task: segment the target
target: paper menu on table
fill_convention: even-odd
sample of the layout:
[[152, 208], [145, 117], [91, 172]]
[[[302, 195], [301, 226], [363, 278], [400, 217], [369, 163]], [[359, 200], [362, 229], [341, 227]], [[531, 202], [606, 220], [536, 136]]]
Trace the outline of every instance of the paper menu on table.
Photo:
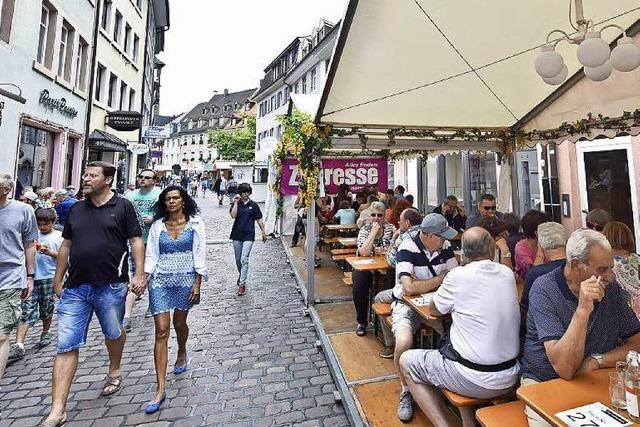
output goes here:
[[412, 297], [411, 302], [417, 306], [428, 306], [431, 301], [435, 292], [430, 292], [421, 295], [418, 297], [413, 298]]
[[617, 427], [632, 426], [631, 422], [610, 408], [599, 402], [598, 402], [565, 411], [555, 414], [558, 418], [570, 427]]
[[354, 260], [352, 263], [356, 265], [365, 265], [372, 264], [376, 262], [374, 259], [369, 258], [366, 258], [362, 259]]

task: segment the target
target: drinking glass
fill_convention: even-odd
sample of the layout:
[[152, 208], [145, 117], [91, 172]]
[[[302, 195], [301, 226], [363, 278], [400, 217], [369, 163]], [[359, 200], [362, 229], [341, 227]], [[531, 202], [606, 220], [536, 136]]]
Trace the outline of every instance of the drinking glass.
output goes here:
[[626, 399], [624, 385], [624, 374], [616, 372], [609, 374], [609, 392], [611, 404], [614, 408], [621, 409], [626, 409]]
[[[616, 362], [616, 372], [619, 373], [624, 376], [627, 366], [627, 363], [624, 361], [620, 361]], [[624, 381], [624, 378], [621, 380]]]

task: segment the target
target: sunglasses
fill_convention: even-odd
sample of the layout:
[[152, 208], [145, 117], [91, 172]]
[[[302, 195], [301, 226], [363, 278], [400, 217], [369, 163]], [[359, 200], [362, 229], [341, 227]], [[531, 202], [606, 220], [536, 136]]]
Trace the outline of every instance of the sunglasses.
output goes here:
[[384, 217], [384, 214], [381, 214], [371, 213], [371, 217]]
[[156, 177], [150, 176], [137, 175], [138, 179], [147, 179], [151, 180], [155, 178]]
[[600, 232], [602, 232], [604, 228], [604, 227], [598, 224], [590, 222], [586, 222], [586, 224], [587, 228]]
[[483, 206], [483, 209], [489, 211], [489, 210], [494, 211], [497, 209], [497, 206], [493, 205], [495, 206]]

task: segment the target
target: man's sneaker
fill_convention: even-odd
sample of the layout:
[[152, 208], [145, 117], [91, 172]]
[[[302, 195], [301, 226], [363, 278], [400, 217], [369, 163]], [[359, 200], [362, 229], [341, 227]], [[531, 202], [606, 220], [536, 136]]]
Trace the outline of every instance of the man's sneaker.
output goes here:
[[13, 344], [10, 348], [9, 355], [9, 359], [11, 360], [15, 360], [20, 359], [24, 357], [26, 352], [24, 346], [21, 346], [17, 344]]
[[51, 342], [52, 338], [52, 334], [49, 332], [42, 332], [41, 337], [40, 335], [40, 340], [38, 344], [39, 347], [44, 347], [48, 346]]
[[406, 391], [401, 393], [401, 394], [397, 409], [397, 414], [399, 419], [404, 422], [407, 422], [411, 420], [413, 415], [413, 406], [412, 397], [409, 391]]
[[379, 352], [379, 357], [383, 358], [384, 359], [393, 359], [394, 355], [394, 350], [396, 349], [392, 346], [388, 346], [390, 347], [384, 346]]

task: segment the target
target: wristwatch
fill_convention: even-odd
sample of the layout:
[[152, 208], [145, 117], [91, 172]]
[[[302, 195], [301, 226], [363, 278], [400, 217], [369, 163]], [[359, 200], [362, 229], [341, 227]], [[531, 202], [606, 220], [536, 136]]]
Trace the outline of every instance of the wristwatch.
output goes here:
[[604, 359], [603, 355], [598, 353], [594, 354], [592, 354], [591, 353], [590, 358], [593, 358], [597, 363], [599, 368], [601, 368], [603, 367]]

